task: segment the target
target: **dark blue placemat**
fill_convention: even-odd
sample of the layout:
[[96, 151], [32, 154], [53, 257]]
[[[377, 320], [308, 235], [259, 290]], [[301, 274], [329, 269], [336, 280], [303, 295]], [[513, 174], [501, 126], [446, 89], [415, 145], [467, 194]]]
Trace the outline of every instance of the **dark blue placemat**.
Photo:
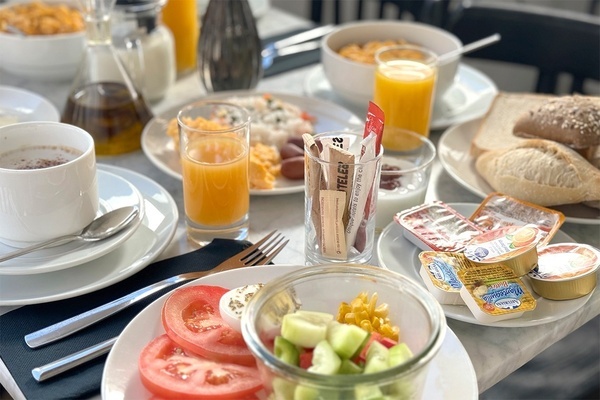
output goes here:
[[155, 299], [175, 287], [163, 290], [107, 319], [62, 340], [35, 350], [28, 347], [22, 337], [27, 334], [113, 300], [140, 288], [165, 278], [184, 272], [209, 270], [248, 246], [249, 242], [221, 239], [216, 239], [205, 247], [187, 254], [153, 263], [134, 275], [114, 285], [92, 293], [69, 299], [43, 304], [25, 306], [0, 316], [0, 356], [27, 400], [75, 399], [88, 397], [99, 394], [102, 372], [106, 356], [98, 358], [72, 370], [40, 383], [34, 380], [31, 374], [32, 369], [118, 335], [129, 322], [144, 308]]
[[[320, 49], [316, 49], [296, 54], [285, 56], [275, 58], [271, 67], [264, 71], [264, 77], [268, 77], [272, 76], [295, 69], [314, 64], [319, 63], [321, 59], [321, 54]], [[275, 36], [269, 37], [262, 40], [263, 46], [268, 43], [291, 36], [298, 33], [306, 31], [308, 29], [299, 29]]]

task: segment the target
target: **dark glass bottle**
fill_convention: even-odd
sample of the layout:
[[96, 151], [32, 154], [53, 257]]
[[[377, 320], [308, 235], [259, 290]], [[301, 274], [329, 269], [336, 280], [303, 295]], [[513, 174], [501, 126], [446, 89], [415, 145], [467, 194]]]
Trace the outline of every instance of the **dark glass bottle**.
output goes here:
[[199, 45], [199, 69], [200, 79], [206, 90], [210, 93], [220, 91], [250, 89], [255, 88], [262, 75], [261, 44], [252, 12], [247, 0], [210, 0], [202, 21]]

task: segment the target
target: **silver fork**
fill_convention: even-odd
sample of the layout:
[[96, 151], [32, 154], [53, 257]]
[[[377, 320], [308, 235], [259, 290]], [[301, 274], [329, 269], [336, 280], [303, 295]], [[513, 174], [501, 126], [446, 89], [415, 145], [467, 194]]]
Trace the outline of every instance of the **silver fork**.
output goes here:
[[253, 245], [228, 259], [209, 271], [204, 271], [185, 273], [170, 277], [135, 291], [120, 298], [85, 312], [26, 335], [24, 340], [30, 348], [36, 348], [53, 342], [66, 337], [80, 330], [106, 318], [153, 294], [165, 288], [181, 282], [192, 280], [218, 272], [230, 270], [235, 268], [268, 264], [286, 245], [289, 240], [284, 241], [285, 237], [274, 230]]

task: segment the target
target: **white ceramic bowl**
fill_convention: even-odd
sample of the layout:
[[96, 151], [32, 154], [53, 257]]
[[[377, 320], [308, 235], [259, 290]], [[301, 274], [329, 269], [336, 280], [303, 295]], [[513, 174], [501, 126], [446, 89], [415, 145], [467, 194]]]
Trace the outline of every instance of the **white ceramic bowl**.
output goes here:
[[[16, 76], [41, 81], [66, 81], [74, 78], [85, 48], [85, 31], [63, 34], [22, 36], [14, 34], [0, 32], [0, 68]], [[12, 6], [16, 3], [9, 3], [0, 8]]]
[[[403, 39], [413, 44], [424, 46], [439, 55], [462, 48], [462, 42], [455, 36], [449, 32], [431, 25], [416, 22], [402, 21], [362, 21], [343, 24], [322, 39], [322, 60], [325, 74], [333, 89], [339, 96], [357, 106], [364, 106], [372, 98], [374, 82], [374, 74], [376, 66], [352, 61], [336, 53], [342, 46], [353, 43], [363, 44], [368, 41], [377, 40], [392, 40]], [[446, 91], [452, 86], [460, 60], [460, 55], [450, 59], [444, 64], [439, 66], [436, 90], [436, 102], [442, 99]]]

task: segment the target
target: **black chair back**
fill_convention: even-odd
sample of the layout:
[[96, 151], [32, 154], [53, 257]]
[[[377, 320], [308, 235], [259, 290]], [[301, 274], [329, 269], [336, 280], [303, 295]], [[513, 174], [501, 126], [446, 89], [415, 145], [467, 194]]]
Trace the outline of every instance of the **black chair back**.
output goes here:
[[557, 93], [557, 85], [559, 74], [566, 73], [572, 76], [571, 93], [584, 93], [584, 83], [586, 79], [600, 80], [600, 18], [587, 14], [522, 4], [496, 3], [487, 3], [463, 4], [451, 13], [446, 28], [457, 36], [466, 44], [497, 32], [502, 36], [501, 41], [465, 56], [532, 66], [538, 70], [538, 76], [535, 91], [539, 93]]

